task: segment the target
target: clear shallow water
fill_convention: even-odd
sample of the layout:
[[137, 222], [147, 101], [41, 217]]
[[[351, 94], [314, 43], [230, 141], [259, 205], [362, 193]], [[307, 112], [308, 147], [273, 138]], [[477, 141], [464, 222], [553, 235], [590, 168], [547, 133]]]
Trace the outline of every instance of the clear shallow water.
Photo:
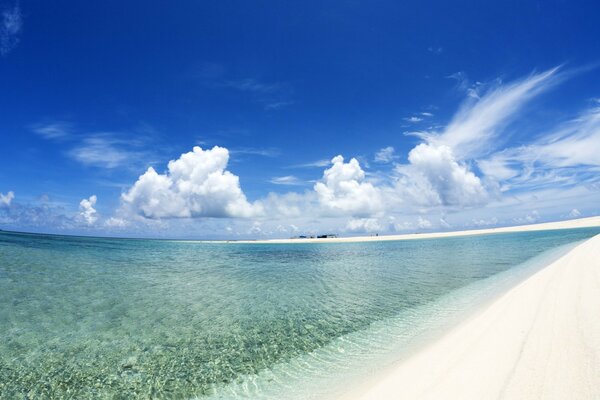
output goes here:
[[238, 398], [306, 398], [327, 393], [334, 379], [356, 375], [389, 352], [399, 351], [412, 339], [425, 335], [451, 312], [467, 308], [471, 300], [492, 287], [495, 277], [507, 276], [506, 271], [558, 246], [588, 238], [600, 232], [598, 228], [406, 241], [335, 244], [301, 244], [283, 245], [186, 243], [171, 241], [106, 239], [0, 233], [0, 398], [24, 397], [37, 398]]

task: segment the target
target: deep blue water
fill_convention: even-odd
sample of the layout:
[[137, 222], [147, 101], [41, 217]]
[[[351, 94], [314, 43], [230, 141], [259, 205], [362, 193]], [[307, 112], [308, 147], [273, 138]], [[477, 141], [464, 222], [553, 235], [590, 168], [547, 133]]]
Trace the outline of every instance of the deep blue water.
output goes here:
[[443, 318], [450, 308], [460, 308], [462, 303], [449, 301], [453, 294], [499, 275], [553, 248], [588, 238], [600, 232], [600, 228], [516, 233], [404, 241], [334, 244], [218, 244], [154, 240], [110, 239], [22, 234], [0, 231], [0, 398], [143, 398], [244, 397], [285, 398], [285, 391], [301, 393], [293, 387], [320, 375], [319, 368], [339, 372], [339, 378], [377, 348], [395, 347], [393, 341], [421, 335], [418, 322], [426, 317]]

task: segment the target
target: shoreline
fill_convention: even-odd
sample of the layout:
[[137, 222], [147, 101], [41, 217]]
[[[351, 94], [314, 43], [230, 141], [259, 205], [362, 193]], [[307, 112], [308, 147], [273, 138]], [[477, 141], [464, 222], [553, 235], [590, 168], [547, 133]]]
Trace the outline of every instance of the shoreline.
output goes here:
[[590, 399], [600, 397], [600, 384], [595, 380], [600, 374], [600, 262], [600, 235], [596, 235], [536, 272], [430, 343], [422, 347], [409, 357], [386, 369], [339, 399], [347, 400], [424, 399], [454, 398], [467, 399], [496, 398], [567, 398]]
[[[417, 233], [375, 236], [362, 236], [348, 237], [326, 238], [278, 239], [252, 240], [229, 240], [207, 241], [197, 241], [204, 243], [258, 244], [283, 244], [306, 243], [352, 243], [382, 241], [391, 241], [454, 237], [479, 235], [488, 234], [535, 231], [546, 230], [553, 230], [596, 227], [600, 227], [600, 216], [589, 217], [569, 220], [526, 225], [458, 231], [427, 233]], [[197, 242], [192, 240], [188, 242]]]

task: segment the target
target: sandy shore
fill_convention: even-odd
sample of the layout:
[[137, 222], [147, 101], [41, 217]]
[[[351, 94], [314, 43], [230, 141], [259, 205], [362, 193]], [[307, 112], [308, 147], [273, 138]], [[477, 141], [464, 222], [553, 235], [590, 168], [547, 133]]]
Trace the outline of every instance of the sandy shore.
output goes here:
[[382, 378], [343, 398], [367, 400], [408, 399], [600, 399], [600, 234], [579, 245], [570, 252], [535, 274], [456, 327], [436, 341], [384, 374]]
[[226, 241], [217, 241], [217, 242], [240, 243], [269, 243], [273, 244], [278, 243], [326, 243], [349, 242], [388, 241], [447, 237], [464, 236], [496, 233], [530, 231], [592, 227], [600, 226], [600, 216], [592, 217], [554, 222], [526, 225], [508, 227], [461, 231], [430, 233], [390, 235], [346, 237], [336, 238], [310, 239], [282, 239], [260, 240]]

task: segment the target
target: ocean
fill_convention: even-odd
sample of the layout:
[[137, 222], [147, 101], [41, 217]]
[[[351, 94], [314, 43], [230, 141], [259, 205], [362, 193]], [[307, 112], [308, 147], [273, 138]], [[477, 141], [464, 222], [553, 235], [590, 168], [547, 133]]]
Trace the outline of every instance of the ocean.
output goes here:
[[357, 243], [263, 244], [208, 243], [161, 240], [113, 239], [0, 232], [0, 398], [113, 399], [151, 398], [212, 399], [309, 399], [330, 398], [403, 358], [454, 322], [585, 239], [600, 233], [599, 227], [578, 229], [495, 234], [449, 238]]

